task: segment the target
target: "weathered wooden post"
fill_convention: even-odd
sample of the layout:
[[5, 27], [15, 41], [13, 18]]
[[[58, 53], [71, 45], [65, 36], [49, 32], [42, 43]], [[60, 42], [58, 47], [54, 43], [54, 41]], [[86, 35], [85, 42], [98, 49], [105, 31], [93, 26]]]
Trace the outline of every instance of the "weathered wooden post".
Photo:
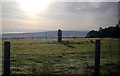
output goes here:
[[95, 45], [95, 76], [100, 76], [100, 40], [96, 40]]
[[118, 38], [118, 64], [120, 64], [120, 60], [119, 62], [120, 56], [120, 38]]
[[58, 42], [62, 42], [62, 32], [59, 28], [58, 31]]
[[4, 76], [9, 76], [10, 74], [10, 42], [4, 42]]

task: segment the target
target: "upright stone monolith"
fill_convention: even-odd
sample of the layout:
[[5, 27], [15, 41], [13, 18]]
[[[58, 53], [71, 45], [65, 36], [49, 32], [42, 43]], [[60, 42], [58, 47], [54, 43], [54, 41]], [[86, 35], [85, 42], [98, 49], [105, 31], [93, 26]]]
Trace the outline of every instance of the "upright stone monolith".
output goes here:
[[59, 28], [58, 31], [58, 42], [62, 42], [62, 32]]

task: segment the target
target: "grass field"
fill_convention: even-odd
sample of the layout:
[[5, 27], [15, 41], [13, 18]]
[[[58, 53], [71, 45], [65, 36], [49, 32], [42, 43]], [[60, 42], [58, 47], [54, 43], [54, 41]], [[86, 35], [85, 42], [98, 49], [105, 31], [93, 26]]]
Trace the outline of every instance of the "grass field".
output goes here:
[[[51, 74], [85, 74], [92, 75], [94, 72], [95, 51], [95, 44], [90, 42], [90, 40], [93, 40], [95, 43], [96, 38], [81, 38], [79, 39], [63, 39], [64, 43], [65, 44], [59, 43], [58, 44], [57, 39], [18, 39], [13, 39], [3, 40], [3, 44], [4, 46], [4, 41], [10, 41], [11, 43], [11, 60], [11, 65], [10, 70], [11, 68], [11, 74]], [[100, 68], [101, 66], [100, 70], [101, 74], [115, 74], [120, 72], [119, 70], [120, 68], [120, 64], [117, 63], [119, 62], [118, 55], [118, 39], [106, 38], [102, 38], [101, 41], [101, 50]], [[4, 50], [4, 47], [3, 48]]]

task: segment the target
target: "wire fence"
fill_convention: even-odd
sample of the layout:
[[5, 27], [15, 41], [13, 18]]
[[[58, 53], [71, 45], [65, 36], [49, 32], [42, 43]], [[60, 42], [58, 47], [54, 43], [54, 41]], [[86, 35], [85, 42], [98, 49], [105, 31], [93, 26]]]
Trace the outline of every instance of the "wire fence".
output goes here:
[[[62, 43], [58, 43], [56, 39], [19, 39], [21, 40], [13, 39], [9, 40], [11, 43], [11, 49], [10, 64], [11, 62], [10, 73], [13, 74], [85, 74], [94, 75], [95, 65], [95, 40], [96, 42], [97, 38], [80, 38], [78, 39], [63, 39]], [[119, 61], [118, 56], [119, 58], [118, 52], [119, 54], [119, 39], [111, 38], [101, 38], [100, 41], [101, 41], [100, 46], [100, 74], [115, 74], [119, 73], [119, 67], [120, 65], [118, 63]]]

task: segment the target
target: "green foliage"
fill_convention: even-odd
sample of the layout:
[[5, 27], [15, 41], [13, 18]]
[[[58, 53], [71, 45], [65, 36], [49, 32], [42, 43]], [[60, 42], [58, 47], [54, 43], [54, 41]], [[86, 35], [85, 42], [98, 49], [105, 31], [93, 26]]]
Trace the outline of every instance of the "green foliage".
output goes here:
[[91, 38], [120, 38], [120, 27], [117, 25], [115, 26], [102, 29], [100, 26], [99, 31], [96, 31], [92, 30], [89, 32], [88, 33], [86, 37]]

